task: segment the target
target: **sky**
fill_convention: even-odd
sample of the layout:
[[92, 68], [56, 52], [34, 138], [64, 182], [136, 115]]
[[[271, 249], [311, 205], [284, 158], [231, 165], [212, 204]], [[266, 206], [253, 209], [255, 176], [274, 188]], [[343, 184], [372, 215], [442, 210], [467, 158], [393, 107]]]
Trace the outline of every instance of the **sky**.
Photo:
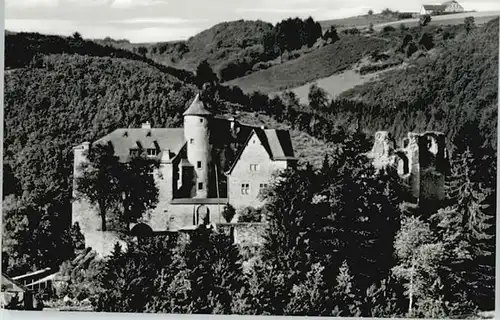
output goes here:
[[[218, 0], [5, 0], [5, 29], [12, 31], [25, 31], [49, 34], [70, 35], [77, 31], [85, 38], [102, 38], [127, 39], [134, 43], [184, 40], [220, 22], [242, 19], [251, 20], [262, 20], [274, 23], [289, 17], [299, 17], [304, 18], [311, 16], [316, 20], [328, 20], [365, 14], [371, 9], [376, 13], [385, 8], [401, 11], [419, 11], [423, 0]], [[487, 11], [500, 9], [500, 0], [467, 0], [459, 3], [467, 10]], [[439, 3], [439, 0], [425, 0], [428, 4]]]

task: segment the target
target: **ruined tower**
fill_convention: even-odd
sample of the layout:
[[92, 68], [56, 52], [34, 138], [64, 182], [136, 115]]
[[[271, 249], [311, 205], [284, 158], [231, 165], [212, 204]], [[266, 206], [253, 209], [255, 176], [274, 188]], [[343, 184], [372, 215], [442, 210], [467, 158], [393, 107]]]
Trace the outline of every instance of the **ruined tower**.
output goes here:
[[192, 180], [194, 184], [192, 194], [193, 198], [206, 198], [210, 196], [210, 188], [209, 181], [211, 166], [210, 126], [213, 117], [211, 112], [206, 109], [203, 103], [200, 99], [199, 95], [196, 95], [195, 99], [184, 113], [184, 133], [187, 145], [187, 159], [193, 167], [193, 175]]
[[389, 134], [385, 131], [378, 131], [375, 136], [375, 142], [372, 150], [366, 155], [372, 159], [374, 166], [378, 169], [382, 169], [388, 166], [392, 166], [397, 167], [398, 174], [409, 184], [411, 190], [411, 194], [416, 203], [439, 201], [445, 199], [445, 177], [449, 169], [448, 157], [445, 145], [445, 138], [444, 134], [440, 132], [408, 133], [407, 137], [403, 139], [401, 147], [396, 149]]

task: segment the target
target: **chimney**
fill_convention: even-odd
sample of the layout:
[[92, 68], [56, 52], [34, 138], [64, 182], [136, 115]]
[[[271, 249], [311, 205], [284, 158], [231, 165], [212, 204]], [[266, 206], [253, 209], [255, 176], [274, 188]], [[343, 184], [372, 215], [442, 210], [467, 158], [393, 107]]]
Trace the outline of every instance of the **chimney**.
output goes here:
[[151, 129], [151, 125], [149, 121], [146, 121], [146, 122], [142, 124], [142, 128], [145, 129]]

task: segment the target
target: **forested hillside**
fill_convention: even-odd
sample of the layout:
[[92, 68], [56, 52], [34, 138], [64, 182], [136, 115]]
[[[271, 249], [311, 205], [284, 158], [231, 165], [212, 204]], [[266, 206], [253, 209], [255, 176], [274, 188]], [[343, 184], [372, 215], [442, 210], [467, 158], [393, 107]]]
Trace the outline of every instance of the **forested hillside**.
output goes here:
[[[266, 193], [267, 204], [263, 211], [269, 224], [264, 247], [253, 253], [253, 263], [244, 273], [241, 262], [250, 260], [224, 235], [201, 231], [180, 246], [174, 235], [130, 245], [126, 252], [117, 246], [110, 258], [89, 264], [85, 272], [72, 272], [69, 286], [63, 294], [75, 300], [92, 299], [93, 309], [100, 311], [196, 313], [399, 317], [461, 317], [475, 315], [478, 309], [491, 310], [494, 304], [496, 181], [496, 145], [498, 77], [498, 23], [497, 19], [480, 28], [463, 29], [439, 51], [416, 60], [408, 69], [391, 74], [383, 81], [353, 89], [340, 99], [329, 101], [317, 87], [310, 91], [309, 105], [302, 105], [290, 91], [272, 99], [264, 94], [245, 95], [240, 88], [225, 87], [210, 78], [201, 95], [209, 106], [223, 112], [240, 111], [244, 122], [277, 124], [291, 128], [300, 154], [318, 164], [319, 154], [304, 147], [323, 148], [328, 151], [320, 170], [307, 166], [284, 172]], [[56, 267], [75, 257], [75, 247], [82, 241], [77, 229], [67, 230], [72, 187], [73, 146], [86, 140], [93, 140], [118, 127], [137, 126], [148, 120], [156, 127], [174, 127], [180, 125], [183, 111], [196, 89], [191, 79], [135, 55], [117, 58], [112, 48], [101, 54], [91, 53], [77, 36], [70, 40], [35, 35], [38, 40], [8, 44], [12, 70], [5, 75], [4, 180], [2, 267], [10, 276], [46, 266]], [[400, 139], [408, 131], [439, 130], [446, 134], [451, 156], [451, 173], [446, 180], [446, 199], [439, 210], [405, 207], [406, 187], [392, 169], [385, 175], [376, 175], [372, 165], [363, 155], [372, 145], [373, 132], [387, 129]], [[374, 51], [370, 38], [365, 48], [346, 45], [338, 62], [324, 62], [337, 68], [352, 63], [367, 50]], [[22, 53], [22, 43], [28, 44], [25, 57], [18, 61], [13, 53]], [[62, 44], [56, 52], [50, 51], [52, 41]], [[345, 45], [340, 42], [321, 49]], [[312, 70], [323, 72], [319, 63]], [[304, 76], [297, 68], [292, 75]], [[318, 139], [310, 143], [309, 135]]]
[[25, 67], [35, 59], [40, 56], [51, 54], [58, 54], [62, 53], [86, 55], [98, 57], [110, 57], [123, 58], [132, 60], [143, 61], [164, 71], [184, 81], [191, 81], [193, 77], [192, 73], [156, 63], [151, 60], [127, 50], [122, 49], [107, 45], [101, 45], [93, 41], [82, 39], [81, 35], [76, 33], [71, 37], [64, 37], [52, 35], [45, 35], [37, 33], [32, 33], [21, 32], [17, 33], [6, 34], [5, 39], [5, 69]]
[[420, 60], [406, 69], [393, 71], [386, 75], [381, 80], [357, 87], [343, 94], [341, 98], [354, 99], [359, 100], [371, 106], [370, 112], [366, 112], [366, 125], [375, 129], [387, 128], [399, 137], [409, 130], [440, 130], [446, 133], [451, 139], [466, 122], [477, 122], [480, 130], [492, 148], [496, 149], [497, 129], [498, 85], [498, 18], [466, 35], [465, 31], [458, 37], [450, 41], [440, 53]]
[[237, 63], [246, 62], [251, 64], [264, 58], [265, 53], [262, 45], [262, 41], [265, 34], [273, 28], [272, 24], [261, 21], [255, 21], [237, 20], [239, 21], [223, 22], [203, 31], [184, 42], [168, 43], [160, 43], [145, 47], [147, 51], [146, 55], [161, 63], [174, 66], [188, 70], [194, 71], [201, 61], [207, 60], [216, 73], [233, 63]]
[[[116, 58], [58, 54], [41, 57], [28, 67], [8, 72], [5, 83], [4, 172], [12, 172], [10, 179], [4, 177], [4, 186], [18, 186], [13, 190], [6, 190], [23, 197], [15, 210], [25, 208], [38, 212], [50, 207], [51, 214], [60, 216], [59, 226], [64, 225], [70, 215], [68, 207], [72, 190], [72, 170], [73, 156], [72, 147], [84, 141], [92, 141], [119, 127], [140, 126], [141, 122], [150, 121], [154, 127], [175, 127], [181, 124], [181, 115], [188, 101], [194, 94], [194, 86], [181, 82], [175, 77], [161, 71], [147, 63]], [[45, 267], [44, 263], [49, 265], [55, 261], [39, 261], [42, 257], [35, 253], [28, 261], [11, 261], [10, 266], [16, 265], [15, 270], [21, 271], [27, 268]], [[36, 250], [41, 245], [49, 244], [35, 238], [31, 248], [24, 243], [23, 249]], [[39, 223], [33, 214], [32, 228], [36, 229]], [[17, 249], [6, 246], [7, 256]], [[18, 251], [12, 258], [23, 253]], [[62, 241], [55, 237], [52, 241]], [[9, 212], [4, 211], [8, 218]]]

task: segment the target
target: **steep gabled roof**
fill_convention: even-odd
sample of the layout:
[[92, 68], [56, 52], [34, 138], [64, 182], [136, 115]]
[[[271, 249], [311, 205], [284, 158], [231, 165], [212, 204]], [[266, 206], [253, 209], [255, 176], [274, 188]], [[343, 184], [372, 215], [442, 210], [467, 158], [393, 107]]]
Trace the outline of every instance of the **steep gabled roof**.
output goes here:
[[226, 174], [230, 175], [240, 159], [244, 151], [247, 147], [249, 142], [252, 138], [254, 134], [257, 135], [258, 138], [267, 152], [272, 161], [287, 160], [297, 160], [294, 155], [290, 136], [288, 131], [284, 130], [254, 128], [248, 137], [243, 147], [238, 154], [235, 159], [231, 167]]
[[431, 10], [435, 11], [444, 10], [446, 7], [446, 5], [442, 4], [444, 5], [423, 5], [424, 9], [427, 10]]
[[185, 144], [184, 129], [180, 128], [121, 128], [123, 129], [118, 129], [98, 140], [94, 144], [111, 142], [114, 148], [115, 155], [119, 157], [121, 161], [127, 161], [131, 149], [137, 148], [138, 144], [145, 148], [152, 148], [157, 145], [161, 152], [165, 150], [170, 150], [170, 152], [177, 154]]
[[197, 94], [190, 106], [189, 106], [183, 114], [184, 116], [189, 115], [212, 115], [212, 113], [205, 108], [204, 104], [201, 100], [199, 96], [199, 94]]

